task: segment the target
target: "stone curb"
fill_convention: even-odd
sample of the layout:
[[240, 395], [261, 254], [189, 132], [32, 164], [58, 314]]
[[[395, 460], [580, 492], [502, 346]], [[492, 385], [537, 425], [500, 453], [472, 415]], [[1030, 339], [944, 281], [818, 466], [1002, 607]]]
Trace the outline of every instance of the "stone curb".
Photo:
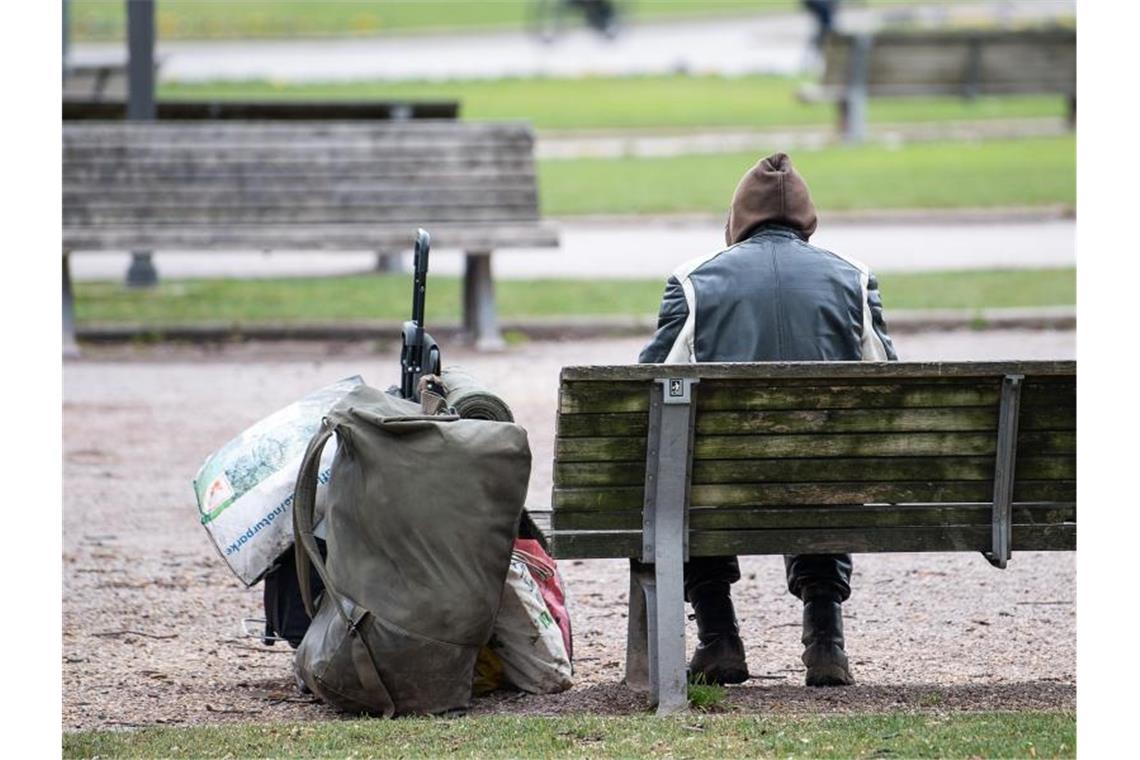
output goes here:
[[[402, 322], [387, 320], [368, 320], [331, 323], [198, 323], [155, 327], [137, 324], [91, 324], [78, 326], [79, 340], [93, 343], [111, 343], [164, 341], [209, 343], [213, 342], [307, 340], [324, 341], [395, 340], [401, 336]], [[1056, 308], [971, 310], [919, 310], [890, 312], [888, 325], [892, 334], [962, 330], [1075, 330], [1077, 312], [1071, 307]], [[533, 318], [525, 320], [507, 320], [501, 325], [504, 333], [534, 340], [587, 339], [620, 336], [650, 335], [655, 327], [655, 316], [633, 316]], [[460, 340], [464, 337], [459, 323], [446, 322], [428, 326], [437, 340]]]

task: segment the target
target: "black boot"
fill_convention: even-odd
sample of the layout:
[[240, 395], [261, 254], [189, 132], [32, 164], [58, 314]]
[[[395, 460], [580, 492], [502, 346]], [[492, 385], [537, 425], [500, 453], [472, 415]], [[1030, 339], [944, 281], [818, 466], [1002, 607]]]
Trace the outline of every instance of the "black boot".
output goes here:
[[698, 644], [689, 665], [689, 681], [702, 680], [706, 683], [727, 684], [743, 683], [749, 677], [743, 647], [730, 595], [728, 583], [713, 582], [700, 585], [689, 593], [698, 627]]
[[802, 642], [805, 648], [801, 659], [807, 668], [806, 685], [810, 687], [852, 685], [855, 681], [850, 671], [847, 657], [844, 650], [844, 642], [841, 603], [837, 595], [827, 592], [812, 594], [804, 592], [803, 631]]

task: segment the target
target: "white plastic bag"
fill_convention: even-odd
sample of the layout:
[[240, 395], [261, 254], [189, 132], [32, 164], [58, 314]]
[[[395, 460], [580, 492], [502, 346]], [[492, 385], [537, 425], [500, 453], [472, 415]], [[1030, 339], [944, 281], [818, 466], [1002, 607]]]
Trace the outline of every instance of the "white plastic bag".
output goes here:
[[526, 564], [520, 558], [512, 557], [501, 604], [488, 648], [501, 661], [503, 674], [507, 682], [523, 691], [540, 694], [564, 691], [572, 685], [572, 668], [561, 631], [548, 610], [540, 590]]
[[[293, 494], [302, 455], [325, 413], [348, 392], [364, 382], [360, 376], [354, 376], [320, 389], [254, 424], [206, 459], [193, 481], [201, 522], [223, 559], [240, 580], [248, 586], [257, 583], [277, 559], [293, 542], [292, 517]], [[318, 513], [323, 513], [323, 496], [330, 473], [336, 446], [325, 446], [321, 461], [317, 503]]]

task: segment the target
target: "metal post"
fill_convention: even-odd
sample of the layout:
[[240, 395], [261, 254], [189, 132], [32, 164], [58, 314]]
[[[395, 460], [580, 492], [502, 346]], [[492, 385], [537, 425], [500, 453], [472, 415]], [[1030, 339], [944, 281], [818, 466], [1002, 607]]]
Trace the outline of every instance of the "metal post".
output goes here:
[[844, 142], [851, 144], [861, 144], [866, 138], [868, 80], [872, 38], [869, 34], [863, 33], [853, 37], [849, 54], [848, 79], [845, 95], [844, 114]]
[[374, 271], [381, 273], [398, 273], [403, 271], [403, 260], [400, 252], [377, 252]]
[[[127, 9], [129, 59], [128, 64], [128, 88], [127, 119], [133, 121], [153, 121], [156, 115], [155, 96], [155, 70], [154, 61], [155, 29], [154, 0], [126, 0]], [[132, 260], [126, 276], [126, 286], [131, 287], [152, 287], [157, 284], [158, 276], [152, 260], [151, 252], [139, 251], [132, 253]]]
[[1012, 499], [1014, 486], [1020, 398], [1023, 375], [1006, 375], [1002, 383], [998, 420], [998, 432], [992, 512], [992, 550], [985, 553], [986, 558], [996, 567], [1004, 569], [1011, 556]]
[[61, 53], [62, 65], [62, 79], [66, 82], [68, 69], [68, 58], [70, 43], [70, 23], [69, 0], [62, 0], [62, 49]]
[[693, 427], [693, 390], [698, 380], [686, 378], [665, 378], [656, 381], [651, 391], [643, 524], [642, 562], [654, 565], [654, 590], [647, 597], [648, 638], [651, 696], [660, 716], [687, 709], [684, 614], [683, 569], [687, 556], [687, 519]]
[[625, 683], [628, 688], [641, 692], [649, 691], [653, 680], [650, 673], [649, 632], [649, 597], [654, 588], [654, 568], [650, 565], [645, 565], [635, 559], [630, 559], [630, 583], [628, 609]]
[[64, 358], [75, 358], [79, 356], [79, 351], [76, 336], [74, 313], [74, 299], [70, 274], [69, 259], [68, 252], [64, 252], [62, 258], [62, 354]]
[[966, 77], [963, 83], [963, 97], [971, 101], [977, 98], [980, 93], [981, 85], [981, 76], [982, 40], [977, 37], [971, 37], [968, 44], [968, 56]]
[[497, 317], [491, 268], [491, 251], [467, 251], [466, 256], [463, 289], [463, 305], [464, 329], [468, 337], [479, 350], [500, 350], [506, 345], [500, 330]]

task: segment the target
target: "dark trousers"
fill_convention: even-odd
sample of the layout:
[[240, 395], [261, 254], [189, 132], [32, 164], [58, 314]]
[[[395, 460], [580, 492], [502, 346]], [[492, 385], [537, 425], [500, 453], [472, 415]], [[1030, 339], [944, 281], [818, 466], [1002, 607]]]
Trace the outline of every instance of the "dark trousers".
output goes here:
[[[802, 600], [805, 589], [811, 589], [813, 593], [823, 592], [838, 596], [841, 602], [849, 599], [852, 558], [849, 554], [826, 555], [806, 554], [784, 556], [788, 591]], [[737, 556], [709, 556], [692, 558], [684, 567], [684, 583], [685, 599], [691, 603], [693, 590], [706, 583], [734, 583], [741, 578]]]

